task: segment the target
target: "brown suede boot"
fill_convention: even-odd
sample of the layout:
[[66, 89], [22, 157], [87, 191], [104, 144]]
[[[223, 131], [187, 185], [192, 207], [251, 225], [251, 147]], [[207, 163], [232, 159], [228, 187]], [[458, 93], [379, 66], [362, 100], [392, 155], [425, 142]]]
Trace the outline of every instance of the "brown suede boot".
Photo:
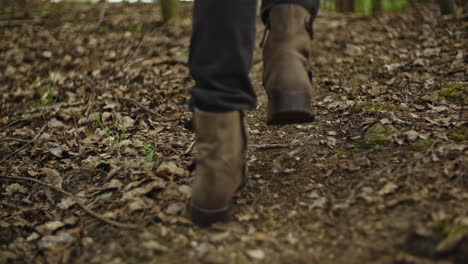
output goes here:
[[196, 159], [195, 180], [193, 186], [192, 196], [189, 205], [189, 213], [193, 222], [198, 225], [203, 226], [208, 226], [214, 222], [229, 220], [229, 211], [231, 204], [231, 200], [234, 194], [245, 182], [247, 178], [246, 171], [246, 167], [245, 154], [247, 146], [247, 134], [242, 114], [241, 112], [216, 113], [205, 112], [196, 109], [194, 115], [194, 125], [196, 136]]
[[282, 4], [275, 7], [270, 11], [269, 18], [269, 34], [264, 43], [263, 50], [264, 70], [263, 83], [268, 96], [267, 124], [271, 125], [310, 122], [314, 120], [314, 116], [311, 107], [311, 95], [312, 89], [311, 82], [312, 74], [308, 71], [310, 52], [310, 43], [312, 36], [312, 20], [311, 15], [306, 9], [299, 5], [289, 4]]

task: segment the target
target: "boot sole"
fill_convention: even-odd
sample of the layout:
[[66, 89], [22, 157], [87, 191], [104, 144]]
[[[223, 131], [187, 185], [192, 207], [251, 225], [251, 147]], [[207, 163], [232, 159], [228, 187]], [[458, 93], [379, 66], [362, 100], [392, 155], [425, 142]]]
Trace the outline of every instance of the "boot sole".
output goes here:
[[309, 95], [304, 93], [297, 94], [287, 93], [276, 93], [271, 99], [268, 104], [267, 121], [267, 125], [278, 125], [295, 124], [306, 123], [314, 121], [315, 117], [310, 105], [311, 100]]
[[222, 209], [212, 210], [203, 209], [198, 207], [194, 206], [190, 200], [188, 204], [188, 211], [191, 219], [193, 223], [201, 227], [208, 227], [212, 224], [218, 222], [229, 222], [231, 217], [230, 214], [230, 206]]
[[[212, 224], [218, 222], [228, 222], [231, 220], [231, 216], [230, 212], [231, 206], [227, 206], [226, 208], [212, 210], [200, 208], [192, 204], [191, 198], [187, 204], [187, 211], [192, 222], [197, 225], [201, 227], [208, 227]], [[247, 183], [249, 178], [246, 176], [241, 183], [235, 192], [241, 191], [245, 187]]]

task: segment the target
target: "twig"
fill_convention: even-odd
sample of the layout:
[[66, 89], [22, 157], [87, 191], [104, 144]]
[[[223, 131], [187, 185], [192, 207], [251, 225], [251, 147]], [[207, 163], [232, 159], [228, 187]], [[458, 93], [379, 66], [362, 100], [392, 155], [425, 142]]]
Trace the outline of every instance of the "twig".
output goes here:
[[28, 142], [15, 151], [11, 153], [5, 157], [0, 161], [0, 165], [2, 163], [19, 152], [24, 149], [31, 144], [36, 141], [43, 132], [47, 126], [47, 124], [45, 124], [31, 141]]
[[45, 186], [69, 197], [73, 198], [76, 203], [87, 213], [92, 216], [107, 224], [122, 228], [131, 229], [138, 229], [139, 227], [134, 224], [128, 224], [122, 223], [112, 220], [105, 218], [97, 213], [90, 209], [79, 200], [75, 195], [55, 186], [49, 184], [37, 179], [28, 177], [16, 176], [1, 176], [0, 180], [10, 180], [21, 181], [19, 180], [30, 181]]
[[[143, 42], [146, 36], [146, 33], [142, 33], [142, 34], [137, 44], [130, 54], [124, 59], [124, 63], [116, 70], [111, 74], [108, 77], [114, 76], [114, 74], [119, 73], [125, 69], [128, 65], [131, 59], [136, 53], [139, 48]], [[150, 34], [154, 33], [158, 28], [157, 27], [152, 30], [151, 30]]]
[[0, 131], [2, 131], [12, 126], [22, 122], [27, 121], [23, 119], [18, 119], [20, 120], [16, 120], [12, 121], [9, 123], [5, 125], [0, 128]]
[[177, 65], [182, 65], [187, 66], [188, 64], [188, 62], [184, 60], [172, 59], [168, 59], [170, 60], [166, 60], [153, 64], [153, 66], [170, 65], [170, 66]]
[[285, 160], [291, 158], [295, 155], [299, 154], [302, 150], [300, 147], [288, 152], [282, 154], [272, 161], [272, 165], [271, 172], [272, 170], [272, 175], [266, 184], [265, 188], [257, 195], [251, 205], [252, 207], [256, 205], [262, 195], [264, 194], [266, 190], [268, 190], [270, 185], [278, 175], [282, 173], [284, 169], [284, 167], [281, 163]]
[[81, 101], [77, 102], [65, 103], [60, 103], [49, 106], [39, 107], [35, 108], [24, 113], [24, 114], [28, 114], [33, 113], [39, 111], [46, 110], [57, 109], [65, 107], [71, 107], [80, 105], [84, 105], [85, 103]]
[[16, 141], [28, 143], [29, 142], [31, 142], [31, 140], [22, 139], [18, 138], [14, 138], [6, 137], [8, 138], [0, 139], [0, 143], [1, 142]]
[[99, 20], [96, 26], [95, 27], [95, 31], [98, 31], [102, 24], [103, 24], [107, 9], [107, 5], [105, 2], [104, 5], [101, 7], [99, 15]]
[[161, 116], [157, 113], [144, 106], [144, 105], [137, 101], [137, 100], [126, 97], [117, 97], [118, 100], [121, 100], [129, 102], [139, 107], [145, 111], [153, 115], [160, 117]]
[[107, 181], [111, 178], [118, 172], [123, 168], [120, 166], [118, 166], [114, 168], [106, 175], [105, 181]]
[[7, 207], [15, 208], [15, 209], [19, 207], [16, 205], [11, 204], [4, 202], [0, 201], [0, 205]]
[[292, 144], [262, 144], [260, 145], [251, 145], [252, 148], [256, 150], [264, 150], [273, 149], [284, 148], [288, 148], [296, 145]]
[[187, 155], [191, 153], [194, 147], [195, 143], [195, 135], [193, 135], [191, 139], [191, 142], [189, 146], [184, 153], [184, 155]]
[[19, 20], [16, 20], [0, 21], [0, 27], [18, 26], [21, 26], [25, 24], [33, 24], [34, 22], [34, 20], [32, 19], [27, 19], [29, 20], [23, 19]]

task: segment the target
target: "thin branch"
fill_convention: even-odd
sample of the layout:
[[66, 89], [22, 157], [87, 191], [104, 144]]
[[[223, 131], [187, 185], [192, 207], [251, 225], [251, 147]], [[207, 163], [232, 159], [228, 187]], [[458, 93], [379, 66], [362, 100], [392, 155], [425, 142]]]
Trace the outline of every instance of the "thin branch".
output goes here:
[[84, 105], [85, 103], [81, 101], [77, 102], [65, 103], [59, 103], [52, 105], [48, 106], [40, 107], [35, 108], [24, 113], [24, 114], [28, 114], [40, 111], [46, 110], [50, 110], [54, 109], [56, 110], [60, 108], [77, 106], [80, 105]]
[[182, 65], [187, 66], [188, 64], [188, 62], [184, 60], [174, 59], [168, 59], [170, 60], [166, 60], [153, 64], [153, 66], [170, 65], [170, 66], [177, 65]]
[[13, 208], [17, 209], [18, 207], [17, 205], [11, 204], [4, 202], [0, 201], [0, 205], [7, 207]]
[[136, 100], [131, 98], [125, 97], [117, 97], [118, 100], [121, 100], [129, 102], [139, 107], [145, 111], [151, 114], [156, 116], [161, 117], [159, 114], [151, 110]]
[[22, 122], [27, 121], [23, 119], [18, 119], [20, 120], [16, 120], [12, 121], [9, 123], [5, 125], [0, 128], [0, 131], [2, 131], [10, 127]]
[[77, 196], [62, 189], [44, 182], [34, 178], [18, 176], [1, 176], [0, 180], [4, 180], [25, 181], [29, 181], [45, 186], [69, 197], [73, 198], [76, 203], [87, 213], [92, 216], [107, 224], [118, 227], [128, 229], [138, 229], [139, 226], [132, 224], [127, 224], [118, 222], [104, 217], [95, 212], [89, 208], [80, 201]]
[[13, 138], [7, 137], [3, 139], [0, 139], [0, 142], [16, 141], [27, 143], [31, 142], [31, 140], [24, 139], [18, 138]]
[[293, 144], [258, 144], [256, 145], [251, 145], [251, 149], [252, 148], [256, 150], [265, 150], [272, 149], [287, 148], [292, 147], [297, 145]]
[[31, 141], [28, 142], [15, 151], [11, 153], [5, 157], [0, 161], [0, 165], [2, 163], [19, 152], [27, 147], [38, 139], [43, 132], [47, 126], [47, 124], [45, 124]]
[[[135, 46], [130, 54], [126, 56], [123, 63], [118, 69], [113, 71], [108, 77], [109, 78], [119, 73], [125, 69], [129, 64], [130, 61], [136, 53], [139, 48], [143, 42], [147, 34], [148, 33], [142, 33], [142, 34], [139, 40], [138, 41], [136, 46]], [[157, 27], [153, 28], [149, 34], [155, 33], [154, 32], [158, 29], [160, 28]]]
[[187, 155], [191, 153], [194, 147], [195, 143], [195, 137], [193, 134], [190, 145], [189, 146], [184, 153], [184, 155]]
[[32, 19], [19, 19], [21, 20], [16, 20], [0, 21], [0, 27], [20, 26], [27, 24], [33, 24], [34, 22], [34, 20]]
[[97, 24], [95, 27], [95, 31], [98, 31], [102, 24], [103, 24], [105, 17], [107, 9], [107, 3], [104, 3], [104, 5], [102, 5], [100, 10], [98, 23]]
[[[36, 117], [38, 117], [38, 115], [25, 116], [26, 115], [31, 114], [42, 111], [42, 112], [52, 110], [57, 110], [61, 108], [70, 107], [81, 105], [85, 105], [85, 102], [79, 101], [81, 102], [62, 103], [58, 103], [53, 105], [41, 107], [38, 107], [19, 114], [17, 115], [21, 116], [21, 119], [16, 120], [12, 121], [9, 123], [0, 128], [0, 131], [4, 130], [12, 126], [22, 122], [27, 122]], [[43, 113], [38, 113], [40, 117], [41, 115], [42, 117]]]

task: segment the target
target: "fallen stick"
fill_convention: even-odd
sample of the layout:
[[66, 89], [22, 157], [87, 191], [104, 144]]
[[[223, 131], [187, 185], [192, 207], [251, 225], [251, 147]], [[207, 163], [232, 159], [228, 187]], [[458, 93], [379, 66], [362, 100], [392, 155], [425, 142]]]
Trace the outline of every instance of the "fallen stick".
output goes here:
[[28, 143], [32, 140], [23, 139], [19, 138], [14, 138], [6, 137], [8, 138], [0, 139], [0, 142], [2, 142], [15, 141]]
[[252, 145], [251, 147], [256, 150], [266, 150], [271, 149], [286, 148], [295, 146], [295, 144], [262, 144], [260, 145]]
[[90, 209], [79, 200], [75, 195], [55, 186], [49, 184], [39, 180], [32, 178], [28, 177], [16, 176], [1, 176], [0, 180], [4, 180], [25, 181], [30, 181], [47, 187], [67, 196], [72, 197], [77, 204], [87, 213], [92, 216], [107, 224], [118, 227], [128, 229], [138, 229], [139, 226], [132, 224], [128, 224], [122, 223], [112, 220], [105, 218], [97, 213]]
[[194, 147], [195, 143], [195, 135], [193, 135], [191, 139], [191, 142], [189, 146], [184, 153], [184, 155], [187, 155], [191, 153]]
[[118, 100], [121, 100], [129, 102], [139, 107], [145, 111], [151, 114], [156, 116], [161, 117], [159, 114], [149, 109], [136, 100], [131, 98], [125, 97], [117, 97]]
[[15, 120], [8, 123], [0, 128], [0, 131], [2, 131], [10, 127], [19, 123], [27, 121], [24, 119], [18, 119], [20, 120]]
[[34, 22], [34, 20], [32, 19], [20, 19], [18, 20], [14, 20], [0, 21], [0, 27], [18, 26], [21, 26], [25, 24], [33, 24]]
[[188, 64], [188, 62], [183, 60], [175, 59], [168, 59], [170, 60], [166, 60], [158, 62], [154, 64], [153, 65], [153, 66], [170, 65], [170, 66], [177, 65], [182, 65], [187, 66]]
[[79, 102], [63, 103], [59, 103], [54, 105], [39, 107], [37, 107], [24, 113], [24, 114], [28, 114], [40, 111], [47, 110], [55, 109], [56, 110], [60, 108], [67, 107], [71, 107], [85, 104], [86, 103], [81, 101]]
[[47, 124], [45, 124], [36, 135], [33, 139], [28, 142], [13, 152], [9, 154], [1, 160], [0, 159], [0, 164], [2, 163], [19, 152], [24, 149], [31, 144], [36, 141], [43, 132], [47, 126]]

